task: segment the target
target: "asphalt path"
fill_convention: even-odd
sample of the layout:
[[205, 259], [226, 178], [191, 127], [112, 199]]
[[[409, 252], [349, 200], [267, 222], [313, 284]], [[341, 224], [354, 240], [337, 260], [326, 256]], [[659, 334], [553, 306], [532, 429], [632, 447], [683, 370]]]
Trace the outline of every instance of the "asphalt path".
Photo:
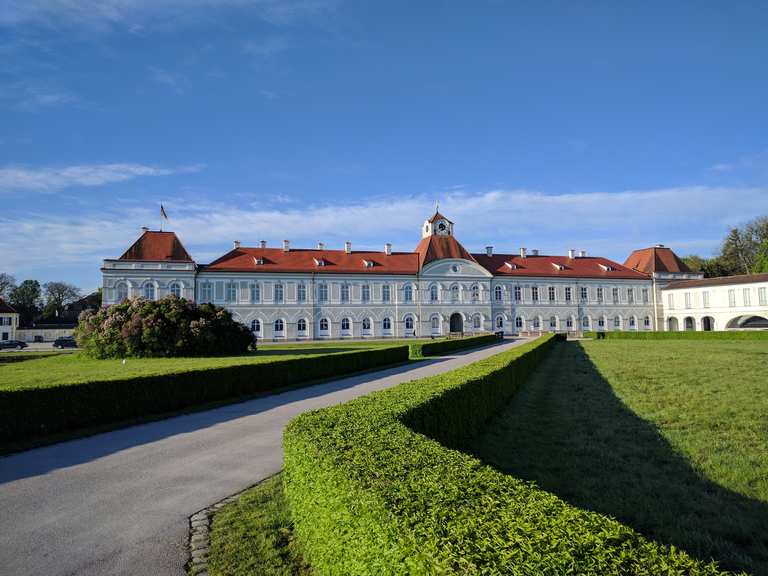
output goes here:
[[341, 403], [362, 395], [412, 380], [445, 372], [521, 344], [527, 340], [518, 340], [358, 375], [230, 405], [122, 429], [0, 457], [0, 574], [17, 576], [98, 575], [183, 575], [187, 556], [188, 516], [277, 472], [282, 468], [282, 431], [289, 420], [302, 412]]

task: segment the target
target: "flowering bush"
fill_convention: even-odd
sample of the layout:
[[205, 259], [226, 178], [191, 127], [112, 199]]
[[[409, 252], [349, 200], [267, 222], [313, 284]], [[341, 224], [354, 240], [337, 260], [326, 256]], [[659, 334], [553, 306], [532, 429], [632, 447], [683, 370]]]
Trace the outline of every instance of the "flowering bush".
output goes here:
[[231, 313], [223, 308], [210, 304], [197, 305], [185, 299], [169, 296], [160, 300], [130, 299], [118, 304], [95, 311], [86, 310], [81, 315], [75, 335], [78, 344], [88, 355], [98, 358], [204, 356], [241, 354], [254, 344], [253, 336], [247, 328], [233, 319]]

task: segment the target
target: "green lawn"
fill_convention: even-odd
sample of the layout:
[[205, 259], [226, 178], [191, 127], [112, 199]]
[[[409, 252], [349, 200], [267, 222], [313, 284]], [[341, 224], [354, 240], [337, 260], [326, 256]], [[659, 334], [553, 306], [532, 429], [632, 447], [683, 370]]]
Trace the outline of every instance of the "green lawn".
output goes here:
[[483, 460], [516, 477], [532, 481], [579, 507], [608, 514], [659, 542], [674, 545], [703, 560], [715, 559], [725, 568], [768, 576], [768, 346], [763, 342], [739, 341], [648, 341], [606, 340], [560, 343], [504, 411], [475, 442], [473, 452]]

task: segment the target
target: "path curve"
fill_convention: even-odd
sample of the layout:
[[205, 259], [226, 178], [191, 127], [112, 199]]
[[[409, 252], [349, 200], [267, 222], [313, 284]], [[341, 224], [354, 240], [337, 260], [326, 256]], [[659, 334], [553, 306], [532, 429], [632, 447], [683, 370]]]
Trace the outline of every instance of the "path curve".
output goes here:
[[0, 458], [0, 573], [18, 575], [183, 575], [187, 556], [188, 516], [279, 471], [282, 466], [282, 431], [289, 420], [302, 412], [336, 404], [404, 382], [448, 371], [521, 344], [527, 340], [516, 340], [411, 364], [358, 375], [230, 405], [39, 448]]

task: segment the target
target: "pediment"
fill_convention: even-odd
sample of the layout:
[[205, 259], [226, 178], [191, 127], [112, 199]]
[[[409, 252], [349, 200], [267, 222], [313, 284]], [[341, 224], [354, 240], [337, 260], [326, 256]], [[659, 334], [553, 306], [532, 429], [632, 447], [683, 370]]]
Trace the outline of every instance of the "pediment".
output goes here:
[[441, 259], [432, 262], [423, 267], [421, 274], [422, 277], [446, 278], [465, 278], [469, 277], [480, 278], [491, 278], [493, 275], [477, 263], [473, 261], [462, 259]]

